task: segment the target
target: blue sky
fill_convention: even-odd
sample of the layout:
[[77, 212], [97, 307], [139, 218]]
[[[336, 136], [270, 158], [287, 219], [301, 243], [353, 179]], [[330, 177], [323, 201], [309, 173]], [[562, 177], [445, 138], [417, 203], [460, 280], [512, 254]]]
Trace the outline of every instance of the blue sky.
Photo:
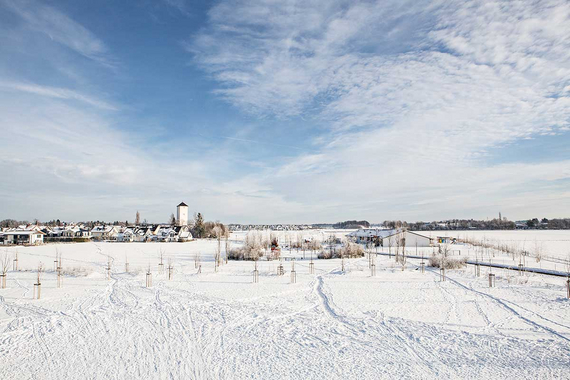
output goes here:
[[132, 220], [137, 209], [148, 221], [165, 221], [181, 200], [210, 219], [228, 222], [332, 222], [352, 218], [379, 221], [390, 219], [423, 220], [450, 218], [484, 218], [502, 214], [513, 219], [538, 216], [557, 217], [570, 216], [570, 4], [560, 0], [527, 2], [503, 1], [224, 1], [26, 1], [0, 0], [0, 178], [0, 218], [87, 220]]

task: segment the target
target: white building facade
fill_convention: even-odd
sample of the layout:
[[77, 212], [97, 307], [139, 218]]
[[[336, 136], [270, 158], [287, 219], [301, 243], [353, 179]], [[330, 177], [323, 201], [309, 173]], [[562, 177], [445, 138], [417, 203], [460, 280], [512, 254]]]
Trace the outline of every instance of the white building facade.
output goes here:
[[183, 202], [181, 202], [177, 207], [177, 225], [180, 226], [187, 226], [188, 224], [188, 206]]
[[396, 239], [400, 239], [399, 245], [405, 244], [406, 247], [428, 247], [433, 246], [434, 243], [432, 238], [413, 232], [405, 230], [391, 230], [367, 228], [369, 229], [361, 229], [351, 232], [346, 236], [354, 241], [361, 244], [375, 244], [382, 247], [395, 246], [397, 245]]

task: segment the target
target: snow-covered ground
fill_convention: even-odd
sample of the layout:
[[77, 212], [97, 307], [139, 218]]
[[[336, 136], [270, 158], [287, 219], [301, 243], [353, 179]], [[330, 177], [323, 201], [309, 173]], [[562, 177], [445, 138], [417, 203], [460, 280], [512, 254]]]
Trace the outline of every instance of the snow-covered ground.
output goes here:
[[[482, 277], [475, 277], [472, 267], [447, 272], [447, 281], [441, 282], [437, 271], [429, 269], [423, 275], [417, 268], [418, 260], [409, 259], [404, 270], [389, 257], [377, 256], [377, 276], [371, 277], [367, 258], [346, 260], [345, 271], [341, 271], [341, 260], [315, 260], [315, 274], [309, 274], [309, 260], [296, 260], [297, 283], [290, 283], [291, 262], [284, 262], [285, 276], [276, 276], [278, 262], [259, 261], [260, 279], [258, 284], [252, 283], [253, 262], [230, 262], [215, 273], [213, 259], [216, 241], [195, 241], [187, 243], [87, 243], [48, 245], [18, 249], [20, 272], [8, 271], [7, 289], [0, 289], [0, 379], [111, 378], [275, 379], [482, 378], [570, 378], [570, 302], [566, 298], [565, 279], [493, 270], [498, 280], [495, 288], [488, 288], [487, 269], [482, 267]], [[56, 246], [63, 257], [65, 275], [63, 288], [57, 288], [53, 264]], [[45, 263], [41, 300], [32, 299], [38, 261]], [[161, 249], [176, 269], [172, 279], [157, 272]], [[145, 271], [150, 264], [153, 275], [153, 287], [145, 288]], [[111, 279], [107, 280], [104, 272], [109, 256], [113, 261]], [[198, 251], [202, 256], [202, 273], [197, 273], [194, 257]], [[233, 234], [233, 244], [237, 244], [244, 234]], [[125, 256], [129, 261], [130, 273], [125, 273]]]
[[[433, 237], [448, 236], [463, 240], [469, 239], [480, 243], [482, 242], [497, 247], [501, 246], [517, 252], [526, 251], [525, 257], [515, 254], [502, 252], [497, 249], [489, 249], [483, 250], [468, 244], [453, 244], [449, 246], [452, 256], [459, 256], [497, 264], [516, 265], [523, 263], [525, 267], [541, 268], [565, 272], [569, 271], [570, 255], [570, 231], [566, 230], [516, 230], [512, 231], [447, 231], [417, 232], [423, 235]], [[424, 249], [423, 251], [426, 255], [432, 253], [433, 249]], [[410, 253], [414, 252], [413, 246], [407, 248]]]

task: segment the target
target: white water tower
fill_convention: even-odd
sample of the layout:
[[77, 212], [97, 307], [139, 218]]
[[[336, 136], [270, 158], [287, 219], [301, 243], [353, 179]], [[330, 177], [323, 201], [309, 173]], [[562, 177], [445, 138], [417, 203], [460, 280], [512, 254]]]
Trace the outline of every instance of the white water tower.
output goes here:
[[183, 202], [181, 202], [177, 207], [177, 224], [180, 226], [184, 226], [188, 225], [188, 206]]

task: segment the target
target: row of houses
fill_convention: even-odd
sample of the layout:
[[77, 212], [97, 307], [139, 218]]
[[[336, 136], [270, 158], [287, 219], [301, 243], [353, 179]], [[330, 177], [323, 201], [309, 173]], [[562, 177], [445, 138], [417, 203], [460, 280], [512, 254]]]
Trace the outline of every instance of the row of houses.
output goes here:
[[0, 231], [0, 244], [9, 245], [35, 245], [51, 241], [86, 241], [90, 240], [107, 241], [132, 242], [181, 242], [193, 240], [189, 225], [167, 225], [161, 224], [134, 226], [128, 226], [102, 225], [96, 226], [91, 229], [83, 224], [73, 224], [68, 226], [54, 227], [35, 225], [22, 225], [15, 228], [10, 228]]

